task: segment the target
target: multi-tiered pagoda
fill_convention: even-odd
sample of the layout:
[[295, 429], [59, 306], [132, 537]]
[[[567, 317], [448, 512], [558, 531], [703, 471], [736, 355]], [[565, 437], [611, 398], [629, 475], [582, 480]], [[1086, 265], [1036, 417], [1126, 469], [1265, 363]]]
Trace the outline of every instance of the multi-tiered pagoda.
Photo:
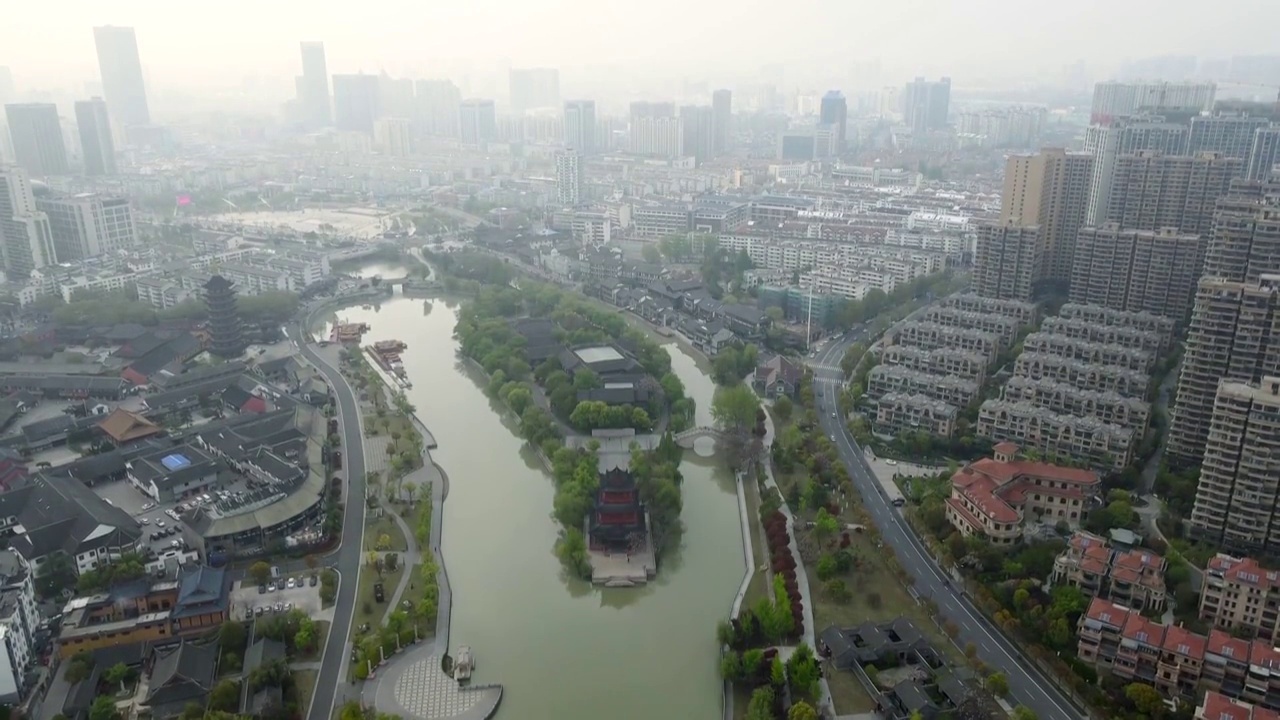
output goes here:
[[592, 550], [608, 552], [629, 552], [646, 544], [646, 521], [644, 504], [640, 500], [639, 493], [634, 479], [629, 471], [621, 468], [614, 468], [600, 474], [599, 484], [589, 522], [589, 534]]
[[223, 358], [238, 358], [244, 351], [246, 346], [243, 337], [241, 322], [237, 307], [236, 294], [233, 283], [222, 276], [214, 274], [204, 285], [205, 296], [212, 353]]

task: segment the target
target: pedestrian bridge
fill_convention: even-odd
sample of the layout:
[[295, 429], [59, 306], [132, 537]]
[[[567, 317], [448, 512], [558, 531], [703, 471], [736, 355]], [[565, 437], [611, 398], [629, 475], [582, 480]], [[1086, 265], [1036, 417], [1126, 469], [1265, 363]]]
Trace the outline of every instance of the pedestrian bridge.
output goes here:
[[719, 441], [725, 437], [723, 432], [716, 428], [705, 426], [698, 426], [674, 435], [674, 439], [679, 446], [686, 448], [692, 448], [695, 442], [700, 438], [711, 438], [712, 440]]

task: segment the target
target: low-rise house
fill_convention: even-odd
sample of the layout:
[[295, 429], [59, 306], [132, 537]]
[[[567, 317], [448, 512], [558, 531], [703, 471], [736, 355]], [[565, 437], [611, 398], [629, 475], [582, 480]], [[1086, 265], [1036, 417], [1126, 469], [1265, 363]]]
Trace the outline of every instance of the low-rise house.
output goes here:
[[1161, 611], [1166, 603], [1166, 591], [1164, 577], [1165, 561], [1163, 557], [1151, 551], [1139, 549], [1115, 550], [1103, 538], [1080, 530], [1072, 536], [1067, 547], [1055, 560], [1052, 578], [1052, 583], [1076, 586], [1089, 596], [1108, 598], [1113, 602], [1135, 610], [1155, 612]]
[[1055, 412], [1027, 401], [992, 400], [984, 401], [980, 407], [976, 434], [996, 441], [1020, 443], [1051, 457], [1062, 457], [1109, 469], [1120, 470], [1129, 464], [1135, 440], [1134, 430], [1108, 423], [1093, 417], [1081, 417]]
[[1236, 700], [1215, 691], [1208, 691], [1199, 705], [1196, 709], [1194, 720], [1280, 720], [1280, 713], [1270, 709]]
[[801, 364], [781, 355], [776, 355], [757, 366], [752, 377], [752, 385], [756, 392], [762, 396], [771, 399], [782, 397], [797, 398], [804, 372]]
[[98, 423], [98, 428], [117, 446], [125, 445], [162, 434], [164, 430], [140, 414], [125, 410], [121, 408], [116, 408]]
[[1219, 553], [1208, 562], [1204, 572], [1199, 605], [1199, 617], [1215, 627], [1230, 631], [1243, 631], [1280, 645], [1280, 620], [1275, 609], [1280, 606], [1280, 572], [1264, 568], [1253, 558], [1241, 558]]
[[949, 437], [954, 433], [958, 414], [957, 408], [953, 405], [923, 394], [889, 392], [882, 395], [876, 400], [875, 431], [882, 434], [895, 435], [906, 432], [923, 432], [942, 437]]
[[188, 705], [207, 706], [209, 694], [215, 683], [218, 660], [218, 644], [214, 642], [201, 644], [185, 641], [178, 644], [155, 649], [151, 665], [151, 672], [146, 696], [141, 705], [147, 709], [154, 720], [166, 720], [181, 716]]
[[1100, 480], [1096, 472], [1017, 459], [1018, 445], [1006, 442], [994, 446], [994, 458], [984, 458], [967, 465], [952, 476], [952, 493], [947, 502], [947, 516], [953, 526], [965, 536], [975, 534], [988, 538], [993, 544], [1008, 545], [1020, 540], [1024, 521], [1035, 520], [1052, 525], [1061, 522], [1076, 528], [1086, 515], [1088, 500], [1098, 491]]
[[33, 476], [7, 492], [0, 493], [0, 532], [9, 536], [9, 546], [23, 556], [38, 576], [43, 565], [56, 555], [68, 556], [78, 573], [94, 569], [139, 548], [143, 533], [137, 521], [126, 512], [107, 503], [84, 484], [74, 479], [41, 475]]

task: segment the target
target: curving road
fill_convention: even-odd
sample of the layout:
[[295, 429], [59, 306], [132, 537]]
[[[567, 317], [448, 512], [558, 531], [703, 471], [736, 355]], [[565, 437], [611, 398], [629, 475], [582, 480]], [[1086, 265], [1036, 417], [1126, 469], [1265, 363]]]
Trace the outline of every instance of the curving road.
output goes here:
[[344, 474], [348, 478], [341, 547], [326, 557], [341, 575], [332, 621], [324, 646], [320, 670], [306, 720], [330, 720], [336, 702], [345, 683], [349, 652], [347, 645], [356, 599], [361, 561], [361, 545], [364, 526], [365, 470], [361, 416], [354, 392], [339, 371], [318, 354], [308, 342], [304, 327], [296, 324], [291, 330], [302, 355], [325, 376], [334, 391], [337, 402], [339, 425], [343, 443]]
[[914, 580], [914, 587], [921, 597], [930, 599], [937, 605], [940, 615], [960, 628], [960, 642], [975, 644], [978, 656], [991, 670], [1002, 672], [1008, 678], [1012, 700], [1033, 710], [1041, 720], [1073, 720], [1083, 717], [1059, 690], [1026, 661], [1007, 638], [993, 627], [947, 580], [944, 573], [885, 495], [879, 481], [875, 478], [862, 450], [856, 443], [839, 417], [833, 417], [844, 380], [838, 364], [845, 350], [855, 342], [866, 337], [866, 329], [859, 326], [840, 339], [831, 341], [807, 361], [814, 370], [814, 393], [820, 408], [820, 422], [828, 434], [834, 438], [838, 452], [884, 541], [893, 549], [899, 562]]

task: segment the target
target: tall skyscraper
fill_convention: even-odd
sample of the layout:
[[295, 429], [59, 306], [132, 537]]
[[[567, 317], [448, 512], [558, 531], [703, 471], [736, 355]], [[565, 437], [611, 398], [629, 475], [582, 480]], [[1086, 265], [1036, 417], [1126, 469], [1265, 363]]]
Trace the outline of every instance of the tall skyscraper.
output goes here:
[[1280, 385], [1280, 377], [1266, 376], [1256, 383], [1224, 381], [1217, 386], [1190, 525], [1193, 536], [1238, 552], [1272, 552], [1280, 547]]
[[1250, 282], [1258, 281], [1264, 275], [1280, 272], [1280, 177], [1261, 182], [1238, 180], [1232, 182], [1228, 194], [1217, 202], [1213, 232], [1208, 244], [1203, 272], [1205, 276], [1235, 281]]
[[1161, 118], [1145, 116], [1119, 119], [1107, 125], [1093, 125], [1086, 129], [1084, 151], [1094, 156], [1095, 160], [1090, 183], [1090, 193], [1086, 218], [1086, 225], [1100, 225], [1105, 221], [1114, 175], [1116, 157], [1146, 150], [1155, 151], [1169, 155], [1182, 155], [1187, 144], [1188, 129], [1186, 125], [1166, 122]]
[[1230, 113], [1218, 113], [1211, 116], [1199, 116], [1191, 118], [1186, 155], [1195, 155], [1202, 152], [1215, 152], [1227, 157], [1240, 159], [1245, 162], [1240, 167], [1241, 175], [1245, 173], [1256, 133], [1270, 124], [1266, 118]]
[[86, 174], [91, 176], [116, 174], [117, 166], [108, 110], [102, 98], [95, 97], [87, 101], [76, 101], [75, 111], [82, 154]]
[[462, 99], [460, 89], [450, 80], [418, 80], [415, 84], [415, 91], [413, 121], [415, 133], [420, 137], [459, 137], [459, 109]]
[[591, 100], [571, 100], [564, 103], [563, 123], [564, 145], [566, 149], [573, 150], [583, 155], [592, 155], [597, 149], [596, 136], [596, 113], [595, 102]]
[[1035, 283], [1044, 280], [1067, 284], [1071, 278], [1077, 233], [1083, 225], [1094, 158], [1087, 153], [1066, 151], [1060, 148], [1047, 148], [1035, 155], [1013, 155], [1008, 158], [1003, 186], [1001, 221], [1006, 224], [1039, 227], [1042, 247], [1039, 253], [1043, 266], [1034, 276]]
[[554, 108], [560, 106], [560, 87], [558, 70], [553, 68], [540, 68], [514, 69], [509, 70], [509, 88], [511, 108], [514, 114], [521, 114], [530, 110], [542, 108]]
[[374, 141], [375, 145], [380, 152], [392, 157], [406, 157], [411, 154], [412, 149], [410, 120], [402, 117], [386, 117], [375, 120]]
[[827, 92], [820, 101], [819, 114], [819, 122], [832, 128], [837, 155], [843, 153], [847, 146], [847, 102], [843, 94], [838, 91], [833, 90]]
[[1091, 124], [1109, 125], [1119, 119], [1144, 114], [1175, 115], [1193, 115], [1212, 109], [1217, 87], [1212, 83], [1137, 82], [1108, 81], [1095, 84], [1091, 110]]
[[668, 158], [678, 157], [683, 151], [683, 144], [681, 123], [673, 103], [636, 101], [630, 104], [630, 118], [628, 132], [631, 152], [642, 155], [651, 155]]
[[1185, 344], [1185, 350], [1169, 429], [1166, 456], [1177, 463], [1192, 464], [1201, 462], [1212, 418], [1214, 401], [1220, 381], [1257, 382], [1261, 377], [1280, 374], [1280, 275], [1264, 275], [1255, 282], [1243, 282], [1205, 276], [1200, 280]]
[[1270, 176], [1275, 165], [1280, 164], [1280, 125], [1256, 129], [1251, 148], [1248, 162], [1247, 177], [1252, 180], [1263, 180]]
[[57, 108], [53, 103], [6, 104], [5, 111], [16, 162], [33, 176], [61, 175], [70, 172]]
[[684, 155], [694, 157], [699, 166], [714, 155], [714, 111], [713, 106], [689, 105], [680, 107], [680, 120], [682, 136], [682, 151]]
[[727, 89], [718, 89], [712, 93], [712, 105], [714, 117], [714, 142], [713, 153], [718, 156], [727, 153], [730, 149], [730, 140], [732, 136], [732, 92]]
[[93, 28], [103, 90], [109, 109], [120, 128], [150, 124], [149, 110], [135, 33], [132, 27], [101, 26]]
[[1012, 221], [1004, 221], [997, 223], [980, 223], [978, 227], [973, 279], [975, 291], [980, 295], [991, 298], [1028, 301], [1032, 298], [1034, 288], [1040, 277], [1044, 263], [1041, 228], [1033, 225], [1019, 225]]
[[11, 280], [27, 278], [32, 271], [55, 263], [56, 256], [52, 240], [48, 217], [37, 209], [28, 174], [24, 169], [14, 166], [0, 166], [0, 256], [3, 260], [5, 271]]
[[36, 198], [36, 208], [47, 216], [57, 262], [61, 263], [93, 257], [117, 250], [136, 246], [138, 238], [134, 216], [128, 198], [94, 194], [62, 195], [48, 195]]
[[313, 128], [329, 127], [331, 119], [331, 109], [329, 83], [329, 77], [323, 43], [304, 41], [300, 43], [303, 73], [297, 80], [297, 93], [303, 116], [308, 127]]
[[493, 100], [485, 99], [469, 99], [462, 102], [459, 108], [459, 120], [462, 142], [470, 144], [481, 144], [493, 141], [497, 138], [497, 131], [496, 108]]
[[379, 78], [379, 109], [380, 117], [410, 118], [413, 112], [414, 100], [414, 84], [411, 79], [393, 78], [384, 73]]
[[1197, 234], [1182, 234], [1169, 227], [1160, 231], [1126, 230], [1113, 222], [1099, 227], [1084, 227], [1079, 230], [1075, 248], [1070, 288], [1070, 302], [1135, 312], [1145, 311], [1180, 321], [1190, 312], [1203, 265], [1207, 238]]
[[1213, 227], [1213, 214], [1217, 200], [1227, 194], [1232, 179], [1238, 175], [1243, 161], [1213, 153], [1202, 153], [1195, 156], [1162, 154], [1151, 150], [1117, 157], [1105, 220], [1119, 224], [1122, 228], [1154, 231], [1172, 227], [1184, 233], [1193, 233], [1208, 237]]
[[6, 104], [12, 102], [16, 99], [16, 91], [11, 71], [9, 67], [5, 66], [0, 66], [0, 105]]
[[333, 75], [334, 124], [339, 131], [362, 132], [372, 134], [375, 120], [381, 116], [379, 103], [380, 99], [379, 78], [374, 75], [360, 74]]
[[557, 200], [560, 205], [571, 207], [578, 205], [582, 200], [582, 155], [575, 150], [569, 149], [557, 153], [555, 158], [557, 187]]
[[919, 133], [945, 129], [947, 125], [951, 83], [950, 78], [944, 77], [935, 82], [927, 81], [922, 77], [918, 77], [906, 84], [903, 94], [903, 107], [904, 123]]

